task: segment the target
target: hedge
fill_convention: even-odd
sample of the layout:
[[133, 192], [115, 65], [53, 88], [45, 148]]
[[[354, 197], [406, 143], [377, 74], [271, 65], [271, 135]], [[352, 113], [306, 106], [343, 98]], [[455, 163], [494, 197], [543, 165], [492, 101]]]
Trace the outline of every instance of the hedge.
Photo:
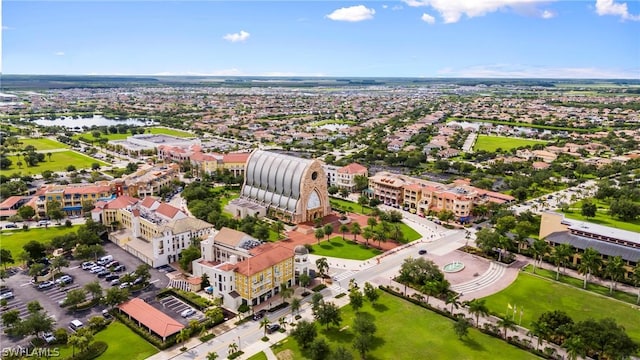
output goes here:
[[202, 342], [206, 342], [214, 338], [215, 338], [215, 334], [210, 333], [200, 337], [199, 340]]
[[318, 285], [313, 288], [312, 287], [312, 291], [317, 292], [319, 292], [328, 287], [327, 286], [326, 284], [320, 284]]
[[245, 353], [243, 351], [239, 351], [237, 352], [236, 352], [232, 354], [230, 354], [227, 358], [231, 360], [237, 358]]
[[86, 350], [66, 359], [69, 360], [91, 360], [96, 358], [103, 354], [108, 348], [108, 344], [102, 341], [97, 341], [89, 345], [89, 346]]

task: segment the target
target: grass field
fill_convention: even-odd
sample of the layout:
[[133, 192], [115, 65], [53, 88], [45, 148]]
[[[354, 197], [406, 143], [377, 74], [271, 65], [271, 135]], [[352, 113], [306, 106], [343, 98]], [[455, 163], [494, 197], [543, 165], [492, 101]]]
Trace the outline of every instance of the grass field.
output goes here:
[[469, 118], [455, 118], [447, 118], [446, 122], [452, 121], [463, 122], [483, 122], [490, 123], [498, 125], [504, 125], [533, 128], [553, 130], [574, 132], [585, 132], [583, 133], [602, 131], [604, 128], [589, 128], [591, 129], [579, 128], [564, 127], [549, 125], [542, 125], [519, 122], [512, 122], [496, 120], [479, 119]]
[[403, 223], [399, 223], [400, 228], [402, 233], [403, 233], [403, 243], [406, 243], [417, 240], [421, 238], [421, 235], [409, 226]]
[[[636, 341], [640, 341], [640, 312], [631, 305], [602, 296], [594, 294], [572, 286], [556, 282], [529, 274], [521, 272], [515, 282], [504, 290], [496, 294], [486, 297], [486, 304], [492, 313], [503, 317], [508, 310], [507, 304], [514, 305], [518, 309], [523, 309], [522, 320], [522, 326], [530, 328], [531, 322], [536, 320], [542, 313], [557, 310], [563, 310], [577, 322], [591, 318], [597, 319], [607, 317], [614, 318], [618, 324], [624, 326], [630, 337]], [[519, 321], [519, 310], [515, 321]]]
[[[0, 248], [10, 250], [15, 261], [17, 261], [17, 256], [22, 250], [23, 252], [22, 246], [31, 240], [35, 240], [41, 243], [48, 243], [54, 237], [77, 231], [78, 226], [67, 227], [65, 226], [51, 226], [47, 228], [34, 227], [27, 231], [21, 229], [12, 231], [4, 230], [0, 232]], [[30, 222], [31, 226], [36, 226], [36, 222]], [[18, 226], [22, 226], [22, 224], [18, 222]]]
[[[147, 129], [146, 134], [164, 134], [179, 137], [194, 137], [195, 135], [191, 133], [184, 131], [180, 130], [161, 127], [154, 127]], [[122, 140], [132, 136], [129, 132], [125, 134], [107, 134], [109, 135], [101, 134], [101, 138], [106, 138], [109, 140]], [[93, 136], [92, 132], [86, 132], [74, 136], [75, 139], [79, 139], [79, 137], [83, 137], [89, 141], [94, 141], [98, 139]]]
[[260, 352], [256, 354], [255, 354], [252, 356], [247, 358], [247, 360], [267, 360], [267, 357], [265, 353], [264, 352]]
[[[453, 330], [453, 321], [406, 301], [382, 292], [380, 298], [373, 307], [367, 300], [360, 312], [368, 314], [376, 324], [377, 330], [374, 336], [375, 345], [373, 350], [367, 354], [367, 359], [394, 359], [399, 360], [430, 359], [480, 360], [485, 359], [538, 359], [534, 355], [519, 349], [491, 336], [483, 334], [475, 329], [469, 329], [468, 339], [459, 340]], [[354, 313], [350, 306], [341, 308], [342, 320], [340, 327], [327, 329], [318, 326], [318, 334], [328, 342], [332, 350], [341, 345], [351, 351], [354, 359], [361, 358], [352, 348], [354, 333], [348, 329], [353, 323]], [[276, 355], [283, 350], [289, 350], [294, 353], [292, 359], [305, 359], [294, 339], [288, 336], [283, 342], [272, 347]]]
[[105, 360], [142, 360], [158, 352], [157, 349], [135, 333], [125, 325], [116, 321], [109, 325], [108, 328], [96, 334], [95, 341], [103, 341], [108, 344], [108, 348], [106, 352], [101, 355], [98, 359]]
[[44, 150], [65, 149], [70, 147], [63, 143], [53, 140], [46, 138], [30, 138], [28, 139], [20, 139], [21, 144], [22, 142], [22, 147], [29, 145], [33, 146], [38, 150]]
[[367, 206], [364, 207], [364, 213], [362, 210], [362, 206], [357, 203], [341, 199], [330, 197], [330, 203], [332, 208], [346, 211], [366, 215], [368, 215], [370, 208]]
[[382, 253], [383, 251], [360, 244], [356, 244], [348, 239], [353, 237], [346, 234], [346, 241], [342, 239], [342, 236], [337, 236], [330, 239], [330, 241], [323, 241], [319, 244], [313, 244], [311, 252], [314, 255], [324, 256], [357, 260], [366, 260]]
[[[4, 171], [12, 173], [15, 172], [25, 175], [30, 175], [41, 174], [43, 171], [48, 170], [55, 172], [60, 171], [66, 171], [66, 168], [70, 165], [74, 165], [77, 170], [91, 168], [92, 163], [97, 163], [103, 166], [109, 166], [108, 163], [95, 159], [73, 151], [61, 151], [52, 153], [51, 160], [49, 162], [49, 157], [45, 155], [45, 161], [40, 163], [36, 166], [32, 167], [28, 167], [24, 165], [24, 159], [19, 156], [11, 156], [7, 157], [12, 160], [12, 166], [5, 170]], [[22, 168], [20, 168], [16, 165], [19, 160], [23, 163]]]
[[477, 141], [474, 146], [474, 151], [478, 151], [483, 150], [489, 152], [495, 152], [499, 147], [503, 150], [508, 150], [529, 145], [542, 144], [548, 143], [546, 141], [525, 139], [521, 138], [508, 137], [496, 136], [482, 135], [478, 135]]

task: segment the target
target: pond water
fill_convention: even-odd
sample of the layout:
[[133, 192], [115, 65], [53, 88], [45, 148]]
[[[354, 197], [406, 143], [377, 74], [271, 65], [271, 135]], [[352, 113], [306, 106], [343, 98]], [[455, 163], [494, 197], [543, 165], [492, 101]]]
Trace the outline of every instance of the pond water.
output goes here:
[[46, 119], [38, 119], [34, 121], [37, 124], [43, 126], [63, 126], [69, 128], [77, 128], [97, 126], [105, 126], [118, 125], [122, 124], [143, 126], [148, 125], [152, 125], [156, 124], [152, 120], [138, 119], [131, 119], [117, 120], [105, 118], [104, 116], [98, 115], [94, 115], [93, 117], [83, 118], [65, 117], [57, 118], [52, 120]]

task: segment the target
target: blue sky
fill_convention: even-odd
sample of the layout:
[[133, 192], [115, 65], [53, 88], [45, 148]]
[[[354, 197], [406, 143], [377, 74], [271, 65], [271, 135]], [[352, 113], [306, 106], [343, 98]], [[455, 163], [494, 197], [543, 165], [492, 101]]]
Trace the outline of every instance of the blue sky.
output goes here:
[[553, 1], [525, 0], [420, 0], [357, 2], [339, 1], [106, 1], [25, 1], [7, 0], [2, 2], [2, 72], [6, 74], [113, 74], [339, 76], [458, 77], [533, 77], [640, 78], [640, 2], [615, 0]]

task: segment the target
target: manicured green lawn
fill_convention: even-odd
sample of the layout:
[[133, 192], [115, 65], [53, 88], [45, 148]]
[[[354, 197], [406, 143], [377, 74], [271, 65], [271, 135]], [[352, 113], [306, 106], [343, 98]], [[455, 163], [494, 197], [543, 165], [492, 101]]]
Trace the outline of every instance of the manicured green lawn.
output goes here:
[[478, 151], [482, 150], [490, 152], [495, 152], [496, 149], [500, 148], [503, 150], [510, 150], [510, 149], [529, 145], [542, 144], [548, 143], [545, 141], [519, 138], [496, 136], [482, 135], [478, 135], [477, 141], [474, 146], [474, 150]]
[[147, 130], [152, 134], [164, 134], [179, 137], [194, 137], [195, 135], [191, 133], [185, 131], [174, 129], [158, 127], [154, 127]]
[[530, 328], [531, 322], [536, 320], [542, 313], [557, 310], [563, 310], [576, 321], [592, 318], [598, 319], [608, 317], [614, 318], [618, 324], [624, 326], [630, 337], [636, 341], [640, 341], [640, 312], [631, 305], [627, 304], [598, 295], [570, 286], [521, 272], [515, 282], [504, 290], [486, 298], [486, 304], [492, 313], [503, 317], [508, 310], [511, 316], [513, 311], [507, 309], [508, 303], [517, 308], [516, 322], [520, 317], [520, 309], [523, 309], [522, 320], [522, 326]]
[[260, 352], [246, 359], [249, 360], [267, 360], [267, 357], [265, 353], [264, 352]]
[[[0, 248], [9, 250], [17, 263], [17, 255], [23, 251], [23, 246], [31, 240], [35, 240], [41, 243], [48, 243], [54, 237], [77, 231], [78, 226], [67, 227], [65, 226], [57, 226], [45, 228], [37, 227], [37, 222], [30, 222], [31, 229], [27, 231], [21, 229], [17, 230], [2, 230], [0, 233]], [[18, 223], [18, 226], [22, 226], [22, 223]]]
[[22, 147], [29, 145], [33, 146], [38, 150], [45, 150], [62, 149], [69, 148], [69, 146], [63, 143], [53, 140], [46, 138], [30, 138], [28, 139], [20, 139], [21, 144], [22, 142]]
[[[165, 128], [159, 127], [153, 127], [148, 129], [145, 133], [149, 134], [164, 134], [179, 137], [194, 137], [195, 135], [191, 133], [185, 131], [174, 129]], [[125, 134], [107, 134], [109, 135], [101, 134], [101, 138], [106, 138], [109, 140], [123, 140], [131, 136], [132, 136], [130, 132]], [[87, 132], [73, 136], [75, 139], [79, 139], [79, 137], [83, 137], [89, 141], [94, 141], [98, 139], [93, 136], [92, 132]]]
[[350, 212], [358, 213], [359, 214], [368, 215], [370, 208], [367, 206], [364, 207], [364, 213], [362, 206], [357, 203], [341, 199], [330, 197], [330, 203], [333, 208]]
[[359, 260], [366, 260], [382, 253], [380, 250], [360, 244], [357, 244], [349, 240], [352, 236], [347, 235], [346, 241], [342, 239], [342, 236], [337, 236], [330, 239], [330, 241], [321, 241], [320, 244], [316, 244], [312, 245], [311, 253], [315, 255], [348, 259]]
[[626, 222], [615, 218], [608, 214], [608, 209], [604, 209], [598, 208], [597, 212], [595, 217], [591, 218], [584, 217], [581, 213], [580, 209], [572, 205], [572, 208], [566, 212], [563, 212], [567, 218], [584, 221], [629, 231], [640, 232], [640, 219], [638, 219]]
[[[49, 161], [49, 157], [45, 155], [45, 161], [40, 163], [36, 166], [32, 167], [28, 167], [24, 165], [24, 159], [18, 156], [9, 156], [12, 162], [12, 166], [5, 171], [8, 173], [18, 172], [24, 175], [32, 175], [41, 174], [43, 171], [48, 170], [55, 172], [60, 171], [65, 171], [69, 165], [74, 165], [77, 170], [88, 168], [91, 168], [92, 163], [97, 163], [103, 166], [109, 166], [108, 163], [95, 159], [73, 151], [52, 152], [51, 161]], [[23, 164], [20, 169], [17, 165], [17, 161], [21, 161]]]
[[[470, 329], [468, 338], [459, 341], [453, 330], [453, 321], [406, 301], [382, 292], [377, 304], [373, 306], [367, 301], [360, 311], [371, 316], [377, 328], [374, 338], [375, 344], [373, 350], [367, 354], [367, 359], [396, 359], [400, 360], [429, 359], [459, 360], [506, 359], [538, 359], [534, 355], [519, 349], [505, 342], [482, 333], [475, 329]], [[318, 325], [318, 334], [328, 342], [333, 351], [338, 345], [352, 351], [353, 359], [361, 358], [352, 348], [354, 333], [348, 328], [353, 324], [354, 312], [349, 305], [341, 309], [342, 321], [339, 327], [332, 327], [328, 330]], [[305, 359], [295, 340], [288, 336], [281, 345], [277, 344], [272, 347], [275, 354], [287, 349], [293, 352], [293, 359]]]
[[125, 325], [116, 321], [107, 326], [109, 327], [95, 335], [95, 341], [105, 341], [108, 345], [107, 351], [97, 359], [108, 360], [142, 360], [158, 352], [156, 348], [134, 332]]
[[403, 233], [403, 243], [406, 243], [417, 240], [421, 238], [421, 235], [409, 226], [403, 223], [399, 223], [400, 228], [402, 233]]

